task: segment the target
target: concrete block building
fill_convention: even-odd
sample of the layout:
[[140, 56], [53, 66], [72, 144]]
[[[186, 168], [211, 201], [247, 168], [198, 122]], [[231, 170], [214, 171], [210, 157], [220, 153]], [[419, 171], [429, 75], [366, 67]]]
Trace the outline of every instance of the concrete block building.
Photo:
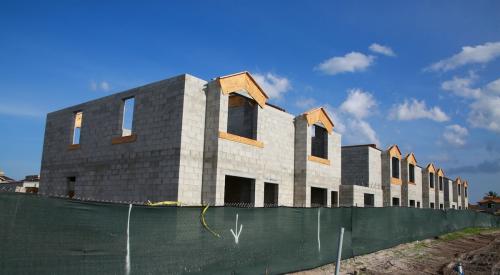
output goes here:
[[40, 193], [101, 200], [122, 201], [177, 201], [187, 205], [198, 205], [206, 203], [213, 205], [225, 205], [242, 204], [260, 207], [265, 205], [308, 206], [338, 204], [341, 164], [340, 135], [333, 131], [333, 123], [324, 109], [318, 108], [296, 117], [267, 102], [268, 96], [248, 72], [244, 72], [207, 81], [188, 75], [182, 75], [53, 112], [47, 115], [41, 172]]
[[375, 144], [368, 144], [366, 145], [343, 146], [341, 155], [342, 161], [340, 194], [340, 206], [346, 206], [371, 207], [383, 207], [382, 178], [381, 150], [377, 148]]
[[402, 194], [402, 183], [401, 166], [401, 162], [402, 158], [400, 149], [397, 145], [393, 145], [381, 154], [382, 174], [383, 203], [383, 206], [401, 206]]
[[462, 185], [462, 189], [463, 187], [461, 194], [462, 192], [462, 209], [468, 209], [469, 204], [468, 195], [468, 181], [466, 181], [464, 180]]
[[423, 170], [422, 168], [422, 196], [423, 208], [430, 208], [435, 209], [436, 207], [436, 197], [435, 190], [436, 170], [433, 164], [429, 163]]
[[463, 209], [463, 204], [462, 200], [463, 194], [462, 185], [462, 181], [460, 177], [457, 177], [453, 182], [453, 202], [456, 203], [457, 207], [457, 209]]
[[341, 183], [341, 136], [333, 131], [333, 123], [326, 112], [323, 108], [317, 108], [303, 114], [295, 118], [295, 162], [294, 166], [295, 170], [294, 179], [295, 184], [294, 205], [307, 207], [314, 206], [328, 206], [339, 207], [339, 187]]
[[411, 207], [422, 208], [422, 168], [417, 165], [417, 161], [413, 153], [408, 153], [401, 163], [402, 189], [402, 201], [401, 205], [407, 207]]
[[444, 171], [440, 168], [438, 168], [435, 174], [435, 180], [436, 186], [434, 190], [435, 192], [435, 205], [437, 209], [444, 209], [445, 205], [444, 198], [444, 190], [445, 184], [444, 180], [445, 178]]
[[458, 209], [456, 201], [454, 199], [454, 185], [452, 180], [446, 177], [444, 179], [444, 208], [447, 209]]

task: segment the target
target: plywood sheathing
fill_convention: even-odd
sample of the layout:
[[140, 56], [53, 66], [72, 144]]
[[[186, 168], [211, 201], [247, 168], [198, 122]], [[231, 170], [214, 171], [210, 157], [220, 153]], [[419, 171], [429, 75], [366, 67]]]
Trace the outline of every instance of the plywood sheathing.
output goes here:
[[112, 143], [113, 145], [118, 144], [120, 144], [134, 142], [136, 141], [137, 137], [135, 134], [130, 134], [132, 135], [116, 137], [112, 138]]
[[427, 168], [428, 172], [436, 173], [436, 171], [434, 166], [431, 162], [430, 164], [428, 164], [426, 168]]
[[220, 86], [223, 94], [227, 95], [234, 92], [242, 91], [246, 91], [259, 105], [262, 109], [266, 106], [266, 102], [269, 97], [248, 72], [243, 72], [235, 74], [219, 77], [218, 80]]
[[398, 146], [397, 145], [393, 145], [388, 149], [390, 157], [393, 158], [391, 157], [396, 157], [401, 160], [401, 152]]
[[416, 166], [417, 162], [417, 161], [415, 157], [413, 152], [411, 153], [410, 153], [404, 158], [406, 159], [408, 164], [412, 164]]
[[236, 135], [220, 131], [219, 132], [219, 138], [220, 138], [236, 142], [248, 145], [254, 146], [259, 148], [263, 148], [264, 146], [265, 145], [261, 142], [253, 139], [251, 139]]
[[75, 123], [74, 127], [77, 128], [81, 128], [82, 120], [82, 112], [79, 112], [75, 113]]
[[457, 177], [455, 181], [456, 181], [459, 186], [461, 183], [462, 182], [460, 177]]
[[468, 182], [467, 181], [463, 181], [463, 183], [464, 187], [468, 187]]
[[316, 108], [309, 111], [303, 114], [306, 118], [308, 125], [312, 125], [318, 122], [322, 123], [322, 124], [325, 128], [329, 134], [331, 134], [334, 127], [334, 125], [332, 121], [323, 107], [319, 107], [321, 108]]
[[314, 156], [308, 156], [308, 160], [311, 161], [326, 165], [330, 165], [330, 160]]
[[444, 177], [444, 172], [440, 167], [437, 171], [437, 175], [443, 177]]

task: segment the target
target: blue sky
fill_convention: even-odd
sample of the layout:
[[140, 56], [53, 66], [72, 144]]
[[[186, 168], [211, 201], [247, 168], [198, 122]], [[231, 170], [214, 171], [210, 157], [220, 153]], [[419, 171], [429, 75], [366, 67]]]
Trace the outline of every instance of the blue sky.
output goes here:
[[382, 148], [398, 143], [403, 153], [414, 152], [420, 166], [432, 161], [450, 177], [459, 175], [469, 180], [471, 200], [475, 201], [489, 190], [500, 191], [500, 80], [500, 45], [500, 1], [417, 1], [413, 3], [394, 1], [315, 1], [181, 1], [177, 3], [161, 1], [134, 2], [118, 1], [37, 1], [33, 2], [3, 1], [0, 10], [0, 168], [15, 179], [39, 172], [42, 152], [45, 116], [48, 112], [185, 72], [207, 80], [215, 77], [245, 70], [251, 71], [272, 96], [271, 101], [292, 113], [298, 114], [314, 106], [326, 106], [334, 118], [337, 130], [343, 134], [343, 145], [375, 142]]

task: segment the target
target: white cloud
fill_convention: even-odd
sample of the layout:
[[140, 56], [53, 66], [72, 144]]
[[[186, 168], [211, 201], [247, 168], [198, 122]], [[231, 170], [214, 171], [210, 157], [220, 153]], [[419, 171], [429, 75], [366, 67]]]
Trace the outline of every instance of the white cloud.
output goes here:
[[380, 142], [375, 131], [367, 121], [360, 119], [353, 118], [348, 120], [349, 134], [348, 134], [351, 142], [362, 143], [371, 143], [375, 144], [380, 145]]
[[496, 80], [489, 83], [486, 87], [486, 89], [490, 92], [498, 94], [500, 94], [500, 78]]
[[352, 52], [343, 56], [337, 57], [333, 57], [324, 61], [315, 68], [327, 74], [332, 75], [348, 72], [352, 72], [363, 71], [371, 65], [373, 64], [375, 57], [357, 52]]
[[473, 74], [467, 78], [455, 78], [449, 82], [450, 84], [446, 85], [442, 84], [443, 89], [449, 88], [448, 90], [453, 91], [456, 95], [471, 99], [468, 116], [467, 120], [471, 127], [478, 128], [482, 128], [499, 133], [500, 133], [500, 78], [489, 83], [482, 88], [472, 88], [473, 81], [476, 76]]
[[311, 108], [315, 106], [316, 104], [316, 100], [312, 98], [299, 98], [295, 103], [296, 106], [302, 110], [306, 110]]
[[376, 107], [377, 103], [372, 94], [364, 91], [360, 89], [352, 89], [348, 91], [348, 96], [346, 100], [341, 104], [340, 109], [341, 111], [346, 112], [359, 119], [364, 118], [373, 113], [375, 107]]
[[393, 57], [396, 56], [394, 52], [390, 47], [381, 45], [376, 43], [373, 43], [369, 48], [372, 52], [389, 56]]
[[433, 120], [439, 122], [448, 121], [449, 118], [439, 107], [435, 106], [431, 108], [427, 108], [425, 101], [419, 101], [413, 98], [409, 100], [405, 99], [404, 102], [393, 106], [390, 112], [389, 117], [396, 120], [405, 120], [428, 119]]
[[500, 42], [490, 42], [482, 45], [472, 46], [466, 46], [462, 47], [462, 51], [460, 53], [456, 54], [451, 57], [437, 62], [429, 66], [426, 70], [435, 71], [447, 71], [469, 64], [484, 64], [489, 62], [500, 56]]
[[90, 89], [93, 91], [102, 91], [106, 92], [110, 90], [111, 88], [110, 84], [106, 81], [97, 82], [93, 80], [90, 83]]
[[345, 101], [341, 104], [337, 110], [331, 113], [332, 117], [336, 126], [336, 130], [343, 135], [343, 139], [348, 143], [354, 144], [369, 143], [380, 144], [380, 142], [375, 131], [369, 122], [364, 119], [371, 115], [373, 115], [376, 111], [377, 102], [372, 94], [359, 89], [352, 89], [347, 92], [348, 95]]
[[281, 98], [284, 93], [291, 89], [291, 85], [289, 80], [285, 77], [281, 77], [277, 75], [271, 73], [263, 74], [257, 74], [252, 75], [257, 82], [262, 88], [270, 98]]
[[472, 127], [482, 128], [490, 130], [495, 132], [500, 133], [500, 97], [496, 95], [483, 95], [470, 104], [470, 111], [468, 117], [468, 121]]
[[474, 73], [470, 73], [468, 77], [463, 77], [463, 78], [454, 76], [452, 80], [444, 81], [441, 85], [441, 89], [451, 92], [458, 96], [466, 98], [477, 98], [481, 95], [481, 90], [477, 88], [473, 88], [471, 87], [477, 77]]
[[454, 125], [450, 125], [446, 126], [445, 131], [443, 135], [444, 140], [450, 144], [456, 146], [462, 146], [466, 144], [466, 140], [465, 140], [468, 135], [468, 131], [467, 128], [461, 126], [456, 124], [452, 124]]

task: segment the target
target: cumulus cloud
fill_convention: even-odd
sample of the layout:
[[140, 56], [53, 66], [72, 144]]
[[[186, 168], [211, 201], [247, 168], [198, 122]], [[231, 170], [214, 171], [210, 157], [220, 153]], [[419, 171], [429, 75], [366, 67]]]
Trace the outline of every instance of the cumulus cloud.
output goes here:
[[302, 110], [310, 109], [316, 105], [316, 100], [313, 98], [299, 98], [295, 103], [296, 106]]
[[446, 126], [445, 131], [443, 135], [444, 140], [450, 144], [456, 146], [462, 146], [466, 144], [466, 140], [465, 140], [469, 133], [468, 132], [467, 128], [461, 126], [457, 124], [452, 124], [454, 125], [450, 125]]
[[346, 100], [340, 105], [340, 110], [344, 112], [348, 113], [356, 118], [361, 119], [366, 117], [372, 113], [377, 104], [377, 103], [372, 94], [364, 91], [360, 89], [352, 89], [348, 91], [348, 96]]
[[497, 95], [483, 94], [483, 95], [470, 104], [470, 110], [467, 121], [474, 127], [487, 129], [495, 132], [500, 133], [500, 97]]
[[456, 95], [461, 97], [468, 98], [478, 98], [481, 93], [480, 89], [471, 87], [477, 77], [474, 73], [470, 73], [468, 77], [455, 77], [451, 80], [445, 81], [441, 84], [441, 89], [451, 92]]
[[435, 106], [431, 108], [427, 108], [425, 101], [419, 101], [413, 98], [409, 100], [405, 99], [403, 103], [397, 104], [393, 106], [390, 112], [389, 117], [396, 120], [405, 120], [428, 119], [433, 120], [439, 122], [449, 121], [449, 118], [439, 107]]
[[277, 75], [271, 73], [263, 74], [257, 74], [252, 75], [257, 83], [258, 83], [270, 98], [281, 98], [283, 94], [291, 89], [291, 85], [289, 80], [285, 77], [281, 77]]
[[93, 91], [101, 91], [106, 92], [110, 90], [111, 88], [110, 84], [106, 81], [103, 81], [97, 82], [93, 80], [90, 83], [90, 89]]
[[347, 92], [347, 99], [339, 106], [338, 111], [333, 113], [333, 118], [336, 123], [337, 130], [340, 132], [348, 143], [368, 143], [381, 144], [377, 136], [376, 132], [366, 118], [374, 114], [376, 111], [377, 102], [372, 94], [366, 91], [359, 89], [352, 89]]
[[486, 89], [490, 92], [495, 93], [500, 95], [500, 78], [487, 84]]
[[343, 56], [335, 57], [326, 60], [317, 66], [316, 69], [330, 75], [335, 75], [340, 73], [353, 72], [363, 71], [367, 68], [373, 64], [375, 58], [376, 57], [357, 52], [352, 52]]
[[381, 45], [376, 43], [373, 43], [369, 48], [372, 52], [384, 55], [393, 57], [396, 56], [394, 52], [390, 47]]
[[472, 64], [485, 64], [495, 59], [500, 56], [500, 42], [489, 42], [482, 45], [472, 46], [464, 46], [459, 53], [454, 55], [449, 58], [439, 61], [429, 66], [426, 70], [433, 71], [448, 71], [465, 65]]

